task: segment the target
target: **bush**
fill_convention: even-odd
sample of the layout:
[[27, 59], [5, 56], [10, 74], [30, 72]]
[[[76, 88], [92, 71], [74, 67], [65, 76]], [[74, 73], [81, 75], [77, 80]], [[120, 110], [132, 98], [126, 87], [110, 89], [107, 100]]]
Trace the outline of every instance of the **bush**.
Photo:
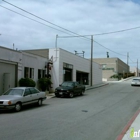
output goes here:
[[35, 81], [31, 80], [33, 79], [27, 78], [21, 78], [19, 81], [19, 85], [22, 87], [35, 87], [36, 85]]
[[40, 78], [38, 82], [39, 82], [39, 88], [43, 91], [44, 91], [48, 90], [49, 92], [49, 87], [50, 87], [52, 83], [50, 79], [51, 78]]

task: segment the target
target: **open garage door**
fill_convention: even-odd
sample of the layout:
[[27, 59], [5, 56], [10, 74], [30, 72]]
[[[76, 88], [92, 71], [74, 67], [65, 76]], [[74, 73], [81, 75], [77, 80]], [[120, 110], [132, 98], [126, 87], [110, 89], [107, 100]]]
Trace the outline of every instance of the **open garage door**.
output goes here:
[[85, 85], [89, 85], [89, 73], [78, 71], [76, 71], [76, 81], [77, 81], [81, 84]]

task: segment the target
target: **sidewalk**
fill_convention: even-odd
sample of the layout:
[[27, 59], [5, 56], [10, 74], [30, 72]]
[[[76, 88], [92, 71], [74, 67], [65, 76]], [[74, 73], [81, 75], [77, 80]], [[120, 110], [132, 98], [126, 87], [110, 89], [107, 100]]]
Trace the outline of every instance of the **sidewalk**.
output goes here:
[[132, 118], [125, 127], [122, 132], [118, 137], [116, 140], [140, 140], [140, 108], [134, 115]]
[[[92, 86], [86, 86], [86, 90], [88, 90], [100, 87], [110, 84], [105, 82], [103, 83]], [[51, 99], [51, 98], [55, 97], [55, 94], [53, 93], [49, 93], [46, 95], [47, 99]]]

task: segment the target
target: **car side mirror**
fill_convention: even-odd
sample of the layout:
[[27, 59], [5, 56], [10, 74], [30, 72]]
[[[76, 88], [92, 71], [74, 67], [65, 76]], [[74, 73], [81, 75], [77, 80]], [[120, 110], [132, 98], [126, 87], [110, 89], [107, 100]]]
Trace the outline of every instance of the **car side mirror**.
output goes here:
[[61, 86], [61, 85], [62, 84], [58, 85]]

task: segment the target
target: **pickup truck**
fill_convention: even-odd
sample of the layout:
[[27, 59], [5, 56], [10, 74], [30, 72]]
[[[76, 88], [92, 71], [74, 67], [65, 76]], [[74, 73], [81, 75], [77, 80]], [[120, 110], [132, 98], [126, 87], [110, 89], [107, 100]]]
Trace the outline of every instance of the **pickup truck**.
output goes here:
[[55, 89], [55, 96], [57, 97], [66, 96], [70, 96], [68, 97], [72, 98], [76, 95], [83, 95], [85, 91], [85, 86], [80, 84], [77, 82], [70, 81], [66, 81], [64, 82]]

